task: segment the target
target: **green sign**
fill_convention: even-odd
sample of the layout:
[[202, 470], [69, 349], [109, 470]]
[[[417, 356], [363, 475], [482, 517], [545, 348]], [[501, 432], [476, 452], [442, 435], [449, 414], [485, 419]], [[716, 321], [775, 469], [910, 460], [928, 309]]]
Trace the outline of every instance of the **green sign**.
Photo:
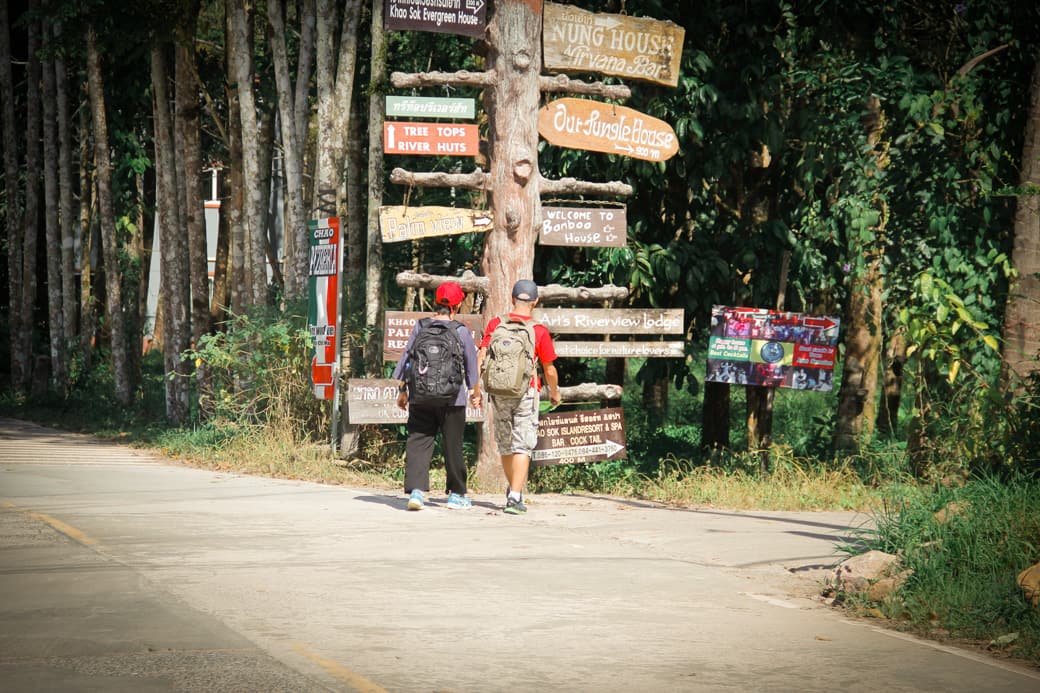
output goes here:
[[469, 98], [415, 97], [411, 96], [386, 96], [386, 117], [450, 118], [471, 119], [475, 117], [475, 99]]

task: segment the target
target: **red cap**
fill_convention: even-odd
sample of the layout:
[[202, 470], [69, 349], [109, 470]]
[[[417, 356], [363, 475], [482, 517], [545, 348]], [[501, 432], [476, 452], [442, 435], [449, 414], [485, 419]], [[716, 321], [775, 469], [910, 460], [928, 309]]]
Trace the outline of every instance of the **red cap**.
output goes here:
[[465, 296], [464, 292], [457, 283], [449, 281], [441, 284], [437, 289], [435, 300], [437, 304], [453, 307], [457, 306], [461, 303]]

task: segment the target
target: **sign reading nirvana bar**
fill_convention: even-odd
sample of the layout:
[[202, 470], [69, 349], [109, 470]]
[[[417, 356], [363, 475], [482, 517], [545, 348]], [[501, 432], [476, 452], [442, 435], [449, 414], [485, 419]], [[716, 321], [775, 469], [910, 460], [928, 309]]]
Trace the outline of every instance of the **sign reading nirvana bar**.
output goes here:
[[553, 101], [539, 110], [537, 127], [540, 135], [550, 143], [559, 146], [622, 155], [652, 161], [663, 161], [672, 157], [678, 150], [678, 140], [671, 126], [663, 121], [630, 108], [586, 99], [566, 97]]
[[470, 209], [436, 206], [407, 207], [402, 206], [385, 206], [379, 208], [379, 221], [383, 243], [403, 241], [418, 238], [490, 231], [492, 227], [491, 212]]
[[543, 62], [546, 69], [570, 72], [594, 72], [647, 81], [672, 86], [677, 86], [685, 30], [672, 22], [614, 14], [597, 14], [568, 5], [545, 2], [543, 14]]
[[817, 317], [790, 312], [783, 312], [764, 309], [714, 306], [712, 312], [706, 381], [750, 385], [824, 391], [833, 389], [833, 372], [840, 319], [833, 317]]
[[627, 224], [626, 209], [622, 207], [599, 208], [581, 207], [543, 207], [539, 243], [543, 245], [567, 246], [624, 247], [627, 242]]
[[485, 35], [487, 0], [385, 0], [384, 13], [384, 27], [390, 31], [413, 30], [465, 35], [479, 38]]

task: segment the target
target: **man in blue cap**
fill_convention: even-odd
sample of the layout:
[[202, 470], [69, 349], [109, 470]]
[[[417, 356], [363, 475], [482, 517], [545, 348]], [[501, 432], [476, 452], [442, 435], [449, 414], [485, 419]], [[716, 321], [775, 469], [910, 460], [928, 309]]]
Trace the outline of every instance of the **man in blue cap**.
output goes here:
[[[514, 396], [491, 394], [495, 437], [508, 487], [504, 512], [508, 514], [524, 514], [527, 510], [522, 494], [527, 479], [532, 451], [536, 445], [541, 382], [532, 363], [532, 376], [521, 394]], [[532, 318], [533, 311], [538, 302], [538, 288], [533, 280], [522, 279], [516, 282], [512, 290], [513, 306], [505, 321], [524, 325], [527, 331], [533, 330], [533, 362], [541, 362], [544, 381], [549, 389], [550, 400], [553, 406], [559, 405], [561, 398], [555, 361], [556, 355], [552, 338], [547, 328]], [[482, 367], [496, 330], [504, 319], [495, 316], [487, 325], [478, 352], [478, 362]], [[479, 404], [480, 395], [478, 390], [474, 404]]]

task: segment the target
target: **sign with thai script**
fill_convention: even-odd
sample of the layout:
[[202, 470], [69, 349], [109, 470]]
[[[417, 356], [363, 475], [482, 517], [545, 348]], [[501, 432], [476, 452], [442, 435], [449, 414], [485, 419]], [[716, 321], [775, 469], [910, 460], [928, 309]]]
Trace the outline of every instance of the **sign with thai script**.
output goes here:
[[568, 72], [594, 72], [674, 86], [678, 81], [685, 30], [672, 22], [625, 15], [594, 13], [568, 5], [546, 2], [543, 11], [543, 62], [546, 69]]
[[308, 313], [308, 329], [314, 344], [311, 372], [315, 396], [320, 399], [333, 399], [338, 349], [337, 333], [339, 308], [340, 228], [338, 217], [308, 221], [310, 257], [308, 287], [309, 308]]
[[539, 419], [537, 444], [531, 455], [531, 465], [538, 466], [594, 462], [602, 460], [625, 458], [626, 444], [622, 408], [607, 408], [597, 410], [584, 410], [543, 414]]
[[480, 38], [485, 34], [487, 0], [386, 0], [384, 7], [384, 27], [390, 31], [413, 30], [464, 35]]
[[425, 237], [455, 235], [459, 234], [490, 231], [493, 225], [491, 213], [487, 211], [448, 207], [434, 206], [408, 207], [402, 206], [385, 206], [379, 208], [379, 221], [383, 243], [397, 242]]
[[712, 312], [706, 381], [821, 391], [830, 391], [833, 387], [833, 373], [840, 320], [834, 317], [823, 317], [763, 309], [714, 306]]
[[[421, 318], [430, 317], [431, 313], [411, 311], [386, 311], [384, 319], [384, 336], [383, 355], [384, 361], [397, 361], [405, 347], [415, 323]], [[474, 343], [478, 344], [483, 335], [484, 319], [482, 314], [458, 313], [454, 318], [464, 324], [470, 331], [473, 336]]]
[[567, 97], [555, 100], [540, 109], [538, 115], [538, 132], [546, 141], [558, 146], [616, 154], [652, 161], [663, 161], [672, 157], [678, 150], [678, 140], [670, 125], [658, 119], [626, 107], [585, 99]]
[[[347, 412], [349, 424], [373, 424], [392, 423], [403, 424], [407, 423], [408, 413], [397, 406], [397, 400], [399, 389], [399, 381], [392, 379], [349, 379], [347, 386]], [[470, 422], [484, 421], [484, 409], [467, 405], [466, 420]]]
[[582, 334], [675, 334], [684, 332], [684, 311], [680, 309], [574, 309], [561, 308], [545, 309], [535, 308], [533, 316], [548, 328], [551, 333]]
[[587, 207], [543, 207], [539, 239], [541, 245], [568, 246], [625, 247], [627, 240], [626, 207], [595, 208]]
[[472, 119], [475, 115], [475, 99], [468, 98], [424, 97], [414, 96], [386, 96], [385, 107], [385, 113], [388, 118], [410, 117]]
[[446, 124], [398, 121], [385, 121], [384, 126], [384, 152], [388, 154], [402, 154], [444, 156], [475, 156], [479, 154], [479, 140], [478, 129], [475, 124]]

